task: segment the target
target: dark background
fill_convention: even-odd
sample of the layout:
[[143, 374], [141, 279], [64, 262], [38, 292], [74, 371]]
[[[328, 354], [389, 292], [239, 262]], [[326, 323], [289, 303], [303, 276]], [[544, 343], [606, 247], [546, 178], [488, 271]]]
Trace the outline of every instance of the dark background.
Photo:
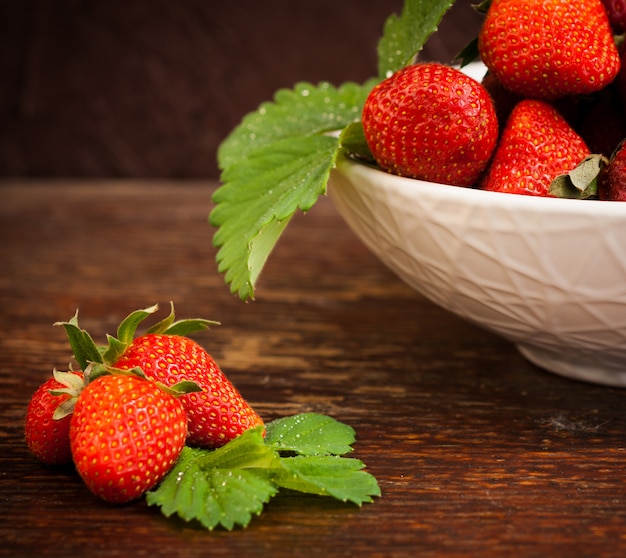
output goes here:
[[[245, 114], [271, 98], [279, 87], [292, 87], [297, 81], [329, 81], [336, 85], [348, 80], [362, 81], [376, 74], [376, 45], [387, 16], [401, 11], [402, 0], [370, 2], [362, 0], [315, 0], [299, 3], [292, 0], [105, 0], [0, 0], [0, 175], [23, 177], [92, 177], [218, 178], [215, 155], [218, 144]], [[467, 0], [458, 0], [422, 52], [422, 58], [449, 62], [476, 32], [480, 19]]]

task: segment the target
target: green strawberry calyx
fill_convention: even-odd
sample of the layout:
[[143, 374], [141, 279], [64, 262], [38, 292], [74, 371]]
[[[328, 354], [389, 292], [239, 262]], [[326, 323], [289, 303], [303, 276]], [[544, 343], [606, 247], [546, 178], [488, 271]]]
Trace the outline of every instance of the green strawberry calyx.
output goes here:
[[51, 394], [56, 396], [65, 395], [70, 396], [58, 405], [53, 414], [53, 420], [60, 420], [72, 414], [79, 396], [85, 386], [85, 381], [83, 377], [75, 373], [71, 370], [64, 372], [60, 371], [55, 368], [53, 371], [53, 376], [56, 381], [63, 386], [49, 390]]
[[[83, 389], [91, 382], [104, 375], [112, 374], [123, 375], [133, 375], [148, 380], [142, 369], [138, 367], [126, 371], [111, 366], [133, 340], [137, 332], [137, 327], [148, 317], [158, 311], [158, 304], [132, 312], [119, 324], [116, 337], [107, 334], [108, 345], [98, 346], [88, 332], [80, 327], [78, 321], [78, 310], [69, 321], [54, 323], [64, 327], [75, 359], [83, 372], [83, 378], [71, 371], [67, 372], [53, 371], [53, 375], [63, 387], [50, 390], [53, 395], [67, 394], [71, 395], [58, 406], [53, 415], [54, 420], [59, 420], [73, 413], [76, 402]], [[157, 333], [171, 335], [186, 335], [209, 327], [219, 322], [199, 318], [180, 320], [176, 320], [173, 302], [170, 305], [170, 314], [148, 329], [145, 333]], [[202, 390], [195, 382], [185, 380], [170, 386], [156, 382], [160, 389], [175, 397]]]
[[584, 159], [571, 171], [558, 176], [551, 182], [549, 189], [549, 194], [556, 197], [572, 199], [593, 199], [597, 198], [598, 179], [603, 169], [605, 168], [609, 161], [607, 157], [601, 154], [591, 154]]
[[[80, 327], [78, 321], [78, 309], [70, 320], [65, 322], [57, 322], [53, 325], [64, 326], [74, 357], [83, 370], [92, 363], [110, 366], [117, 361], [136, 336], [138, 327], [144, 320], [158, 311], [158, 303], [150, 307], [133, 311], [121, 322], [117, 329], [117, 337], [107, 334], [107, 345], [98, 346], [88, 332]], [[147, 329], [145, 333], [154, 333], [186, 336], [194, 332], [206, 329], [213, 325], [219, 325], [219, 322], [200, 318], [176, 320], [173, 302], [170, 302], [170, 312], [167, 317]], [[98, 368], [95, 373], [105, 373], [106, 369]]]
[[[134, 376], [147, 381], [154, 381], [148, 378], [140, 367], [135, 367], [131, 369], [120, 369], [98, 362], [89, 362], [85, 368], [82, 376], [78, 375], [72, 371], [63, 372], [53, 369], [53, 376], [56, 381], [63, 386], [48, 390], [53, 396], [70, 395], [58, 405], [53, 414], [53, 420], [60, 420], [72, 414], [79, 396], [88, 384], [105, 375], [117, 375]], [[189, 380], [184, 380], [170, 386], [157, 381], [153, 382], [163, 391], [175, 398], [189, 393], [203, 391], [198, 384]]]
[[174, 397], [178, 397], [190, 393], [203, 391], [198, 384], [189, 380], [183, 380], [172, 385], [168, 386], [161, 382], [152, 380], [148, 378], [141, 367], [135, 367], [127, 369], [118, 368], [104, 363], [90, 362], [85, 370], [85, 385], [104, 375], [109, 375], [132, 376], [148, 381], [152, 381], [163, 391]]

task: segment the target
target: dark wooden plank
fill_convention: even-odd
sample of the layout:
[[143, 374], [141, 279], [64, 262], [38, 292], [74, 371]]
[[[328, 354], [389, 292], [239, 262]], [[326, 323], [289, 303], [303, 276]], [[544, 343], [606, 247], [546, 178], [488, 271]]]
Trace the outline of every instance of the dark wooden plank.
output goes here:
[[[184, 556], [412, 556], [622, 556], [626, 548], [626, 486], [624, 482], [626, 409], [623, 390], [573, 382], [542, 371], [526, 362], [510, 344], [441, 310], [404, 285], [369, 254], [323, 198], [308, 215], [297, 217], [272, 255], [253, 302], [245, 304], [231, 295], [215, 268], [208, 217], [212, 184], [201, 183], [92, 181], [88, 183], [5, 183], [0, 186], [0, 308], [0, 555], [15, 556], [121, 555]], [[207, 532], [196, 526], [164, 518], [140, 501], [123, 507], [110, 507], [91, 496], [72, 471], [41, 466], [29, 453], [23, 441], [22, 421], [30, 394], [55, 366], [63, 369], [70, 357], [63, 330], [51, 324], [80, 310], [82, 324], [100, 340], [132, 309], [158, 302], [165, 307], [173, 299], [180, 316], [204, 315], [223, 324], [196, 336], [266, 419], [312, 410], [329, 414], [357, 428], [356, 454], [380, 480], [384, 497], [361, 509], [318, 498], [288, 495], [276, 498], [246, 530]]]

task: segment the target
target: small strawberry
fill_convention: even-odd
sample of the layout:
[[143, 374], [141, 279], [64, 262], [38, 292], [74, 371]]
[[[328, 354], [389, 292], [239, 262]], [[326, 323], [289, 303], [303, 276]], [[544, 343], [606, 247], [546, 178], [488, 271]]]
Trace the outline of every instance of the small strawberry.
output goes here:
[[184, 446], [187, 430], [187, 421], [182, 403], [174, 396], [166, 392], [154, 382], [134, 375], [109, 374], [90, 381], [80, 395], [71, 418], [69, 435], [72, 455], [77, 470], [87, 486], [94, 494], [110, 503], [124, 503], [136, 499], [158, 483], [167, 473], [176, 461]]
[[552, 179], [575, 168], [590, 153], [584, 142], [554, 107], [544, 101], [524, 99], [514, 108], [508, 120], [490, 166], [479, 186], [486, 190], [538, 196], [547, 196]]
[[480, 56], [487, 67], [505, 87], [524, 97], [552, 100], [567, 95], [590, 93], [600, 90], [613, 81], [619, 70], [620, 60], [604, 6], [600, 0], [583, 0], [574, 4], [569, 0], [492, 0], [479, 33], [478, 44]]
[[498, 125], [493, 102], [482, 85], [456, 68], [436, 63], [419, 63], [403, 68], [373, 88], [364, 105], [362, 120], [365, 137], [373, 156], [381, 168], [398, 175], [458, 186], [472, 186], [485, 168], [497, 141]]
[[598, 180], [598, 196], [600, 200], [615, 201], [626, 201], [626, 140], [623, 140], [610, 157], [608, 164], [600, 173]]
[[25, 426], [25, 437], [27, 445], [33, 454], [42, 462], [51, 465], [59, 465], [71, 463], [71, 455], [69, 433], [71, 414], [77, 396], [83, 388], [83, 372], [59, 372], [55, 370], [52, 377], [39, 386], [32, 396], [26, 411]]
[[108, 336], [109, 342], [108, 347], [98, 349], [89, 335], [78, 327], [77, 317], [60, 325], [65, 325], [77, 361], [85, 365], [90, 361], [98, 362], [110, 367], [125, 370], [140, 368], [148, 378], [169, 386], [185, 381], [192, 382], [201, 390], [179, 396], [188, 417], [188, 443], [195, 446], [213, 448], [222, 446], [248, 429], [263, 425], [262, 419], [250, 406], [220, 369], [212, 357], [197, 343], [186, 336], [190, 332], [205, 328], [214, 323], [203, 319], [175, 321], [173, 304], [169, 316], [149, 329], [145, 334], [135, 338], [136, 329], [139, 323], [159, 308], [155, 306], [131, 313], [120, 325], [116, 337]]

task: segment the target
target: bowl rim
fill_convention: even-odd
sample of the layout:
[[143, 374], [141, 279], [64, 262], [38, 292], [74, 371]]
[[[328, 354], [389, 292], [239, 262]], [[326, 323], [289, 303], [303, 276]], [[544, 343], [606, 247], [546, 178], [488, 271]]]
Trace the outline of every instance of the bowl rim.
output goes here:
[[414, 197], [420, 194], [456, 204], [466, 204], [496, 208], [525, 210], [538, 213], [547, 212], [559, 214], [598, 217], [626, 217], [626, 202], [591, 199], [574, 199], [534, 196], [482, 190], [474, 187], [465, 187], [431, 182], [418, 179], [403, 177], [383, 170], [366, 162], [357, 160], [344, 153], [337, 157], [336, 167], [339, 172], [349, 178], [356, 184], [362, 184], [366, 180], [389, 192], [397, 192], [408, 197]]

